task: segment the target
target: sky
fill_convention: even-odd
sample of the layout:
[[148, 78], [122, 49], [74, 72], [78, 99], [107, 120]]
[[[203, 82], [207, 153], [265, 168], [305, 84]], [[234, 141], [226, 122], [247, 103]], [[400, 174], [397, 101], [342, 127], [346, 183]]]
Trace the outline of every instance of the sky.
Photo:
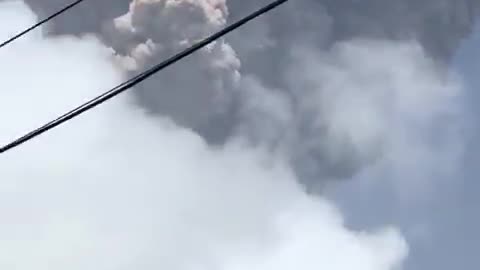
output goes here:
[[[473, 1], [402, 1], [393, 6], [374, 0], [368, 4], [306, 1], [296, 1], [233, 35], [217, 42], [127, 94], [0, 158], [0, 267], [8, 269], [87, 269], [100, 270], [168, 268], [174, 270], [205, 269], [234, 270], [241, 269], [416, 270], [477, 268], [478, 232], [476, 209], [477, 166], [480, 130], [475, 122], [478, 78], [475, 49], [480, 42], [478, 29], [454, 54], [456, 44], [471, 26]], [[100, 0], [95, 13], [86, 7], [0, 51], [0, 69], [5, 87], [0, 90], [2, 131], [0, 137], [2, 144], [91, 97], [222, 26], [258, 1], [188, 0], [173, 1], [157, 0], [122, 0], [115, 9]], [[36, 21], [43, 10], [57, 6], [60, 0], [28, 1], [37, 14], [21, 1], [0, 1], [0, 16], [9, 20], [0, 29], [2, 39]], [[441, 68], [453, 53], [451, 73]]]
[[466, 87], [465, 95], [463, 103], [468, 113], [464, 116], [469, 118], [469, 134], [466, 140], [466, 149], [461, 166], [462, 173], [451, 179], [450, 184], [434, 186], [434, 195], [431, 201], [421, 203], [413, 208], [399, 204], [391, 195], [391, 187], [385, 186], [365, 187], [361, 180], [353, 184], [349, 183], [332, 190], [333, 195], [346, 212], [351, 226], [359, 228], [367, 228], [373, 224], [383, 223], [386, 219], [395, 224], [400, 223], [411, 244], [411, 250], [406, 269], [435, 269], [439, 270], [456, 269], [475, 269], [479, 267], [478, 254], [480, 247], [480, 233], [478, 229], [480, 225], [480, 217], [478, 213], [480, 183], [478, 182], [480, 153], [480, 136], [479, 125], [476, 119], [480, 112], [478, 108], [480, 80], [477, 73], [480, 68], [480, 55], [477, 50], [480, 46], [480, 27], [477, 26], [471, 36], [464, 40], [455, 55], [450, 68], [461, 77]]
[[[461, 198], [463, 202], [459, 205], [459, 209], [465, 209], [463, 217], [465, 226], [465, 231], [473, 233], [471, 237], [467, 232], [463, 239], [467, 245], [466, 254], [467, 254], [466, 261], [470, 261], [474, 267], [478, 267], [478, 261], [473, 251], [480, 249], [480, 244], [478, 240], [480, 236], [477, 229], [480, 225], [480, 219], [478, 214], [476, 214], [479, 203], [478, 192], [480, 188], [480, 184], [477, 177], [479, 172], [478, 163], [480, 156], [480, 145], [479, 140], [480, 132], [476, 129], [476, 131], [469, 142], [465, 166], [465, 176], [461, 190]], [[478, 48], [480, 48], [480, 24], [477, 24], [476, 30], [472, 36], [464, 44], [455, 59], [454, 67], [458, 69], [461, 74], [463, 74], [469, 90], [468, 93], [469, 107], [472, 112], [472, 118], [476, 119], [480, 112], [477, 105], [479, 101], [478, 89], [480, 86], [480, 81], [478, 77], [478, 71], [480, 67], [480, 59], [478, 53]], [[478, 127], [478, 121], [472, 121], [476, 127]], [[469, 244], [473, 245], [470, 248]]]

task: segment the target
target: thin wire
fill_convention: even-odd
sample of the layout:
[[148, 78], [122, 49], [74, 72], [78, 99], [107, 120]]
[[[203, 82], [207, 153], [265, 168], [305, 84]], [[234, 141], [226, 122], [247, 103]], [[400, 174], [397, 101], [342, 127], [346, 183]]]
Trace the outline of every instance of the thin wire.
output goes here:
[[58, 11], [38, 22], [30, 27], [26, 29], [0, 44], [0, 48], [2, 48], [18, 39], [28, 33], [32, 31], [46, 23], [65, 12], [71, 9], [86, 0], [78, 0], [71, 3]]
[[216, 40], [233, 31], [245, 24], [270, 11], [287, 2], [289, 0], [277, 0], [267, 5], [238, 21], [232, 24], [195, 44], [181, 52], [154, 66], [147, 70], [104, 93], [76, 108], [66, 113], [54, 120], [42, 126], [7, 144], [0, 148], [0, 154], [12, 149], [58, 126], [83, 113], [126, 91], [150, 77], [159, 71], [169, 66], [190, 55]]

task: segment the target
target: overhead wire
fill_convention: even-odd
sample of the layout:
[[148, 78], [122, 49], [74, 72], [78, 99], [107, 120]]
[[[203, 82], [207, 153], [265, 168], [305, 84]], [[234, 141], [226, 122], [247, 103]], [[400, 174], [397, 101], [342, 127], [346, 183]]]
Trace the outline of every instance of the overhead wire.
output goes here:
[[47, 17], [41, 20], [35, 24], [20, 32], [15, 35], [7, 40], [3, 41], [5, 42], [0, 43], [0, 49], [20, 38], [30, 32], [41, 26], [46, 23], [52, 20], [58, 16], [73, 8], [78, 5], [85, 0], [77, 0], [69, 4]]
[[287, 0], [276, 0], [245, 17], [233, 23], [228, 26], [191, 46], [183, 51], [176, 54], [160, 63], [122, 83], [85, 103], [38, 128], [28, 133], [5, 145], [0, 148], [0, 154], [4, 153], [23, 144], [48, 131], [101, 104], [114, 97], [130, 89], [160, 71], [190, 55], [218, 39], [233, 31], [247, 23], [268, 12], [289, 1]]

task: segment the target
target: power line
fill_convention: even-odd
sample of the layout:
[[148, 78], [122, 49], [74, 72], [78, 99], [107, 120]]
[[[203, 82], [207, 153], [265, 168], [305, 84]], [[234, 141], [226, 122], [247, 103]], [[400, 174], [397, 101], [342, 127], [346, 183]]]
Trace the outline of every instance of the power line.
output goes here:
[[13, 42], [19, 38], [32, 31], [46, 23], [65, 12], [71, 9], [86, 0], [78, 0], [73, 2], [56, 12], [40, 21], [26, 29], [0, 44], [0, 48], [2, 48], [7, 45]]
[[85, 112], [124, 92], [152, 76], [159, 71], [169, 66], [190, 55], [216, 40], [235, 30], [245, 24], [270, 11], [287, 2], [289, 0], [276, 0], [238, 21], [230, 25], [208, 37], [200, 41], [192, 46], [145, 71], [117, 86], [97, 97], [66, 113], [54, 120], [42, 126], [7, 144], [0, 148], [0, 154], [19, 146], [24, 143], [60, 125]]

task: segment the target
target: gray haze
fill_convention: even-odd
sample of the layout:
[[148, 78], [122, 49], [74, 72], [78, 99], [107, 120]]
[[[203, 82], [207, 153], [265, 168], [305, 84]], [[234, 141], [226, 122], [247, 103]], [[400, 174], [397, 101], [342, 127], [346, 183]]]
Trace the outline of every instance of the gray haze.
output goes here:
[[[300, 93], [311, 86], [304, 84], [303, 91], [298, 88], [302, 83], [287, 75], [293, 70], [305, 70], [305, 62], [295, 53], [306, 49], [320, 61], [324, 61], [322, 54], [335, 49], [337, 44], [359, 38], [416, 41], [424, 48], [427, 54], [440, 63], [448, 63], [459, 42], [471, 32], [475, 17], [480, 9], [480, 2], [472, 0], [369, 0], [365, 1], [311, 0], [296, 0], [236, 33], [143, 84], [136, 91], [137, 103], [153, 114], [168, 115], [178, 123], [194, 130], [212, 144], [223, 144], [227, 139], [240, 134], [255, 145], [266, 145], [273, 151], [288, 151], [292, 163], [301, 179], [307, 183], [317, 183], [316, 179], [340, 179], [349, 178], [381, 155], [383, 139], [368, 142], [375, 147], [364, 152], [347, 136], [339, 141], [327, 135], [336, 123], [315, 123], [316, 116], [325, 114], [321, 109], [304, 107]], [[198, 39], [253, 10], [268, 1], [223, 0], [201, 1], [179, 1], [175, 4], [159, 1], [124, 0], [114, 1], [85, 1], [81, 6], [56, 20], [47, 31], [52, 34], [70, 34], [97, 33], [106, 44], [114, 49], [121, 65], [129, 72], [134, 74], [180, 50]], [[26, 0], [35, 11], [43, 17], [71, 1], [65, 0]], [[263, 89], [263, 98], [278, 100], [282, 111], [290, 110], [282, 116], [273, 111], [256, 110], [255, 104], [260, 98], [253, 89]], [[333, 155], [327, 148], [331, 143], [343, 146]], [[272, 123], [265, 127], [264, 122]]]

